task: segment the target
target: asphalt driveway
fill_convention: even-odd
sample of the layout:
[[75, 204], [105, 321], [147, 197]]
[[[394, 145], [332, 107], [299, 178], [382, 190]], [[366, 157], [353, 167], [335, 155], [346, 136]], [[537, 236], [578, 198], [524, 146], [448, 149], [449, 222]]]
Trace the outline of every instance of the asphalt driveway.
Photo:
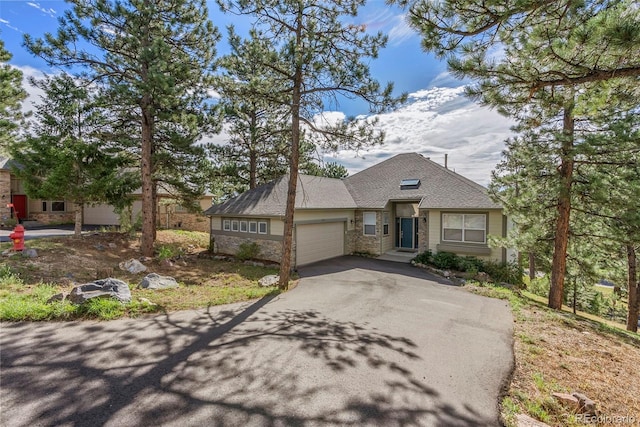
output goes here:
[[477, 296], [437, 281], [425, 272], [405, 264], [351, 257], [345, 257], [302, 268], [299, 286], [282, 296], [246, 303], [140, 319], [97, 322], [1, 324], [0, 337], [0, 426], [157, 426], [161, 425], [194, 426], [376, 425], [477, 426], [498, 425], [497, 396], [512, 367], [511, 333], [512, 317], [505, 302]]

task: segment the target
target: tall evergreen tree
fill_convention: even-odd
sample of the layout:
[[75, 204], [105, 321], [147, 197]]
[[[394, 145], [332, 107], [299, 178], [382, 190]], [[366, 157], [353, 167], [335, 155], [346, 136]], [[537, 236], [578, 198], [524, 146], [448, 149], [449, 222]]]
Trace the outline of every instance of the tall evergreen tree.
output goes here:
[[[115, 110], [115, 114], [123, 123], [123, 129], [133, 126], [139, 137], [128, 140], [131, 148], [139, 153], [142, 191], [142, 226], [141, 253], [152, 257], [156, 226], [157, 182], [168, 180], [185, 190], [196, 190], [202, 184], [184, 182], [184, 171], [197, 172], [188, 166], [203, 164], [204, 151], [195, 145], [202, 132], [209, 130], [207, 99], [215, 53], [215, 45], [220, 35], [208, 18], [205, 0], [70, 0], [73, 6], [60, 20], [59, 33], [35, 40], [25, 35], [25, 45], [34, 54], [46, 60], [49, 65], [65, 67], [101, 85]], [[120, 134], [125, 144], [127, 139]]]
[[125, 169], [132, 163], [130, 156], [99, 139], [109, 129], [108, 113], [96, 103], [96, 90], [86, 81], [77, 82], [67, 74], [31, 82], [45, 92], [35, 114], [34, 130], [30, 135], [11, 145], [11, 155], [21, 167], [14, 171], [23, 181], [27, 194], [34, 198], [67, 200], [75, 204], [75, 236], [79, 237], [81, 233], [83, 206], [92, 203], [109, 203], [121, 208], [127, 200], [127, 195], [139, 185], [139, 181]]
[[571, 209], [571, 195], [574, 169], [576, 92], [583, 98], [588, 97], [598, 86], [598, 82], [615, 81], [624, 84], [630, 79], [635, 80], [640, 76], [640, 25], [640, 11], [627, 0], [593, 0], [577, 3], [569, 1], [553, 2], [540, 1], [516, 2], [481, 1], [473, 0], [436, 2], [418, 0], [398, 2], [409, 6], [412, 25], [422, 33], [424, 48], [447, 58], [451, 70], [458, 76], [476, 79], [476, 84], [468, 89], [469, 94], [504, 113], [521, 119], [536, 109], [556, 108], [563, 121], [562, 131], [557, 134], [560, 145], [559, 155], [553, 264], [549, 306], [560, 309], [562, 302]]
[[12, 56], [4, 47], [4, 43], [0, 38], [0, 155], [6, 150], [7, 146], [15, 136], [15, 132], [22, 117], [21, 110], [21, 103], [26, 97], [26, 93], [22, 87], [22, 73], [17, 69], [8, 64]]
[[252, 97], [269, 100], [271, 104], [287, 106], [290, 115], [289, 174], [282, 259], [280, 270], [280, 287], [287, 288], [290, 275], [293, 221], [300, 157], [300, 148], [304, 130], [321, 138], [325, 148], [334, 149], [341, 145], [356, 148], [383, 141], [383, 135], [375, 132], [370, 123], [349, 121], [323, 127], [315, 125], [314, 116], [325, 110], [325, 103], [333, 97], [342, 95], [351, 98], [361, 98], [368, 102], [373, 110], [379, 111], [396, 104], [398, 100], [392, 97], [392, 84], [383, 88], [371, 76], [366, 59], [377, 57], [379, 49], [385, 46], [387, 39], [383, 34], [370, 35], [366, 33], [366, 27], [348, 21], [357, 16], [358, 8], [364, 4], [364, 0], [335, 0], [329, 1], [287, 0], [282, 1], [270, 0], [256, 3], [246, 0], [219, 0], [224, 10], [255, 16], [255, 25], [267, 44], [260, 56], [261, 66], [273, 71], [275, 86], [279, 90], [274, 93], [268, 88], [255, 88]]

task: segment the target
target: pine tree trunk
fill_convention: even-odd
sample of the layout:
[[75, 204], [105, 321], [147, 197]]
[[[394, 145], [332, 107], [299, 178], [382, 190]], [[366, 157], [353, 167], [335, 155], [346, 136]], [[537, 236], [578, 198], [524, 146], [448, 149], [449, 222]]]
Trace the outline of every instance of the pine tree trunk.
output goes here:
[[532, 282], [535, 278], [535, 254], [534, 252], [530, 252], [528, 253], [529, 267], [529, 278]]
[[257, 133], [257, 120], [256, 115], [254, 110], [251, 115], [250, 141], [249, 156], [249, 188], [252, 189], [257, 186], [257, 157], [258, 153], [257, 138], [256, 131]]
[[76, 202], [74, 211], [75, 215], [74, 232], [74, 236], [75, 238], [79, 238], [81, 237], [83, 218], [83, 208], [84, 204], [82, 203], [77, 203]]
[[154, 233], [155, 227], [154, 198], [152, 168], [152, 143], [153, 145], [152, 126], [153, 120], [147, 103], [147, 107], [142, 109], [142, 131], [141, 154], [141, 171], [142, 193], [142, 225], [141, 248], [141, 255], [152, 258], [153, 254]]
[[639, 294], [640, 290], [640, 281], [638, 281], [637, 272], [637, 259], [634, 246], [629, 244], [626, 248], [627, 249], [628, 273], [628, 304], [627, 329], [628, 331], [637, 332], [638, 326], [638, 319], [640, 308]]
[[573, 99], [564, 109], [561, 155], [561, 162], [559, 170], [560, 176], [560, 193], [558, 198], [557, 209], [558, 213], [555, 230], [554, 249], [552, 261], [551, 282], [549, 294], [549, 307], [558, 310], [562, 309], [564, 283], [566, 270], [566, 258], [569, 233], [571, 205], [571, 196], [572, 178], [574, 166], [574, 159], [573, 146], [574, 134]]
[[[292, 117], [291, 154], [289, 166], [289, 177], [286, 206], [282, 252], [282, 261], [280, 266], [279, 279], [279, 285], [280, 289], [287, 289], [289, 282], [291, 266], [293, 230], [293, 225], [298, 176], [299, 162], [300, 128], [300, 119], [301, 99], [302, 81], [303, 75], [301, 66], [297, 64], [293, 82], [291, 115]], [[298, 46], [300, 45], [301, 39], [301, 17], [299, 14], [299, 23], [296, 34]]]

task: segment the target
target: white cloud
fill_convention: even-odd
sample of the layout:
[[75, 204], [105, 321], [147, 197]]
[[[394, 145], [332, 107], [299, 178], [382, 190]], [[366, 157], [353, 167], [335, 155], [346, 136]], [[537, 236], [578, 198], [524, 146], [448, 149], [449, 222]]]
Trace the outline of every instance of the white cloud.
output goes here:
[[41, 98], [44, 94], [43, 90], [32, 85], [29, 81], [30, 78], [41, 79], [45, 77], [45, 75], [41, 70], [28, 66], [16, 66], [23, 74], [23, 81], [22, 83], [23, 87], [27, 93], [27, 97], [22, 104], [22, 111], [24, 112], [35, 111], [35, 105], [41, 103]]
[[407, 19], [406, 13], [397, 13], [391, 8], [386, 7], [375, 10], [375, 13], [364, 16], [364, 23], [369, 30], [373, 32], [381, 32], [385, 34], [389, 37], [389, 45], [395, 47], [411, 37], [416, 36], [416, 32], [410, 26]]
[[37, 9], [51, 17], [55, 17], [56, 13], [58, 13], [54, 10], [55, 9], [42, 7], [39, 3], [31, 2], [27, 2], [26, 4]]
[[410, 26], [405, 13], [394, 16], [391, 22], [393, 22], [393, 26], [388, 30], [389, 44], [393, 46], [396, 46], [416, 35], [415, 30]]
[[314, 124], [317, 128], [321, 128], [329, 126], [333, 126], [344, 121], [346, 119], [346, 115], [342, 112], [338, 111], [325, 111], [320, 114], [316, 115], [313, 119]]
[[0, 23], [5, 25], [6, 27], [21, 33], [24, 33], [20, 29], [10, 24], [10, 21], [0, 18]]
[[500, 159], [505, 139], [511, 135], [510, 128], [514, 123], [491, 109], [476, 104], [464, 96], [464, 86], [451, 88], [436, 88], [417, 91], [410, 95], [412, 102], [392, 112], [378, 115], [380, 129], [386, 133], [385, 144], [358, 153], [344, 150], [326, 156], [326, 160], [337, 161], [347, 167], [352, 174], [399, 153], [418, 152], [441, 164], [444, 164], [444, 154], [448, 154], [448, 165], [458, 173], [483, 185], [487, 185], [490, 180], [490, 173]]

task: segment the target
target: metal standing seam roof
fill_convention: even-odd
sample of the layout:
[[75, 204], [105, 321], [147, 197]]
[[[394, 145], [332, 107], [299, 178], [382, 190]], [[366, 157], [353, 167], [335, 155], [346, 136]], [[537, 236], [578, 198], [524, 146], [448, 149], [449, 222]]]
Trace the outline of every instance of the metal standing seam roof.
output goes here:
[[[397, 155], [342, 180], [304, 175], [299, 176], [296, 200], [296, 209], [383, 209], [389, 201], [419, 201], [419, 209], [501, 209], [500, 205], [492, 201], [487, 192], [486, 188], [416, 153], [406, 153]], [[288, 178], [284, 176], [276, 180], [248, 191], [221, 204], [215, 205], [204, 212], [208, 215], [232, 214], [237, 215], [282, 216], [285, 212]], [[401, 182], [408, 179], [419, 180], [421, 184], [416, 188], [401, 189]]]

